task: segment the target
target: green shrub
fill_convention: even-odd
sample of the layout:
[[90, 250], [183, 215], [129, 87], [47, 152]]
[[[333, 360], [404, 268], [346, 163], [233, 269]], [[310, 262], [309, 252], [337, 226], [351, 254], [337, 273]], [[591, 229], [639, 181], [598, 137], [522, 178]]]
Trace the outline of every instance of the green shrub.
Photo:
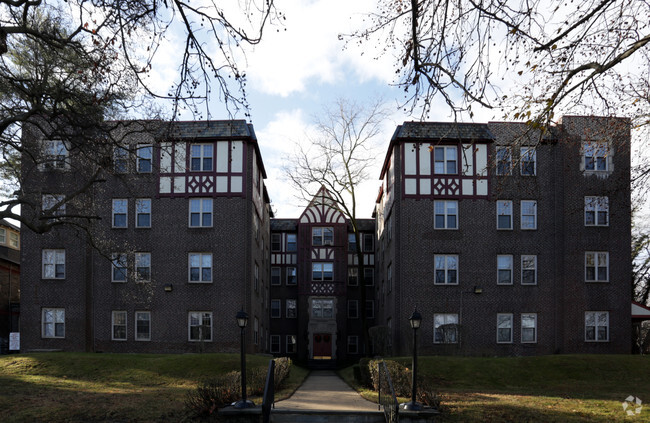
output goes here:
[[359, 383], [363, 386], [367, 388], [371, 388], [373, 386], [371, 377], [370, 366], [371, 359], [367, 358], [361, 358], [359, 362], [359, 366], [360, 376]]

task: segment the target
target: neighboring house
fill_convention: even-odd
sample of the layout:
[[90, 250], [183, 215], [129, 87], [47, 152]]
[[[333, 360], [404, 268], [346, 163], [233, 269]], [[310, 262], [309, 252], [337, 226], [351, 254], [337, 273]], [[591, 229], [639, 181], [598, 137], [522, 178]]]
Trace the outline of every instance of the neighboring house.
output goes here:
[[20, 228], [3, 219], [0, 219], [0, 353], [4, 353], [8, 352], [9, 344], [9, 333], [19, 331], [20, 289]]
[[[40, 263], [23, 268], [22, 351], [47, 350], [149, 352], [237, 351], [240, 341], [234, 315], [242, 308], [249, 314], [248, 351], [292, 356], [301, 361], [325, 360], [332, 364], [357, 358], [364, 353], [361, 317], [366, 312], [368, 327], [374, 327], [373, 352], [409, 354], [412, 340], [408, 319], [416, 306], [423, 316], [418, 345], [426, 354], [523, 355], [562, 353], [624, 353], [630, 351], [630, 121], [616, 118], [568, 117], [541, 138], [521, 124], [405, 123], [397, 128], [388, 148], [374, 219], [360, 219], [361, 245], [354, 244], [350, 223], [322, 188], [297, 219], [273, 219], [264, 182], [265, 173], [253, 127], [243, 121], [177, 122], [164, 131], [160, 122], [124, 122], [120, 130], [129, 131], [127, 148], [110, 149], [113, 163], [105, 181], [53, 213], [51, 209], [74, 190], [77, 172], [94, 172], [71, 148], [32, 129], [24, 130], [26, 143], [40, 143], [46, 151], [59, 152], [49, 167], [24, 159], [23, 188], [39, 206], [23, 208], [26, 217], [49, 219], [87, 209], [102, 218], [91, 228], [98, 250], [91, 247], [86, 236], [68, 227], [56, 227], [44, 236], [23, 230], [23, 263]], [[360, 274], [365, 276], [366, 299], [362, 305]], [[363, 267], [359, 266], [355, 251], [361, 249], [364, 255]]]

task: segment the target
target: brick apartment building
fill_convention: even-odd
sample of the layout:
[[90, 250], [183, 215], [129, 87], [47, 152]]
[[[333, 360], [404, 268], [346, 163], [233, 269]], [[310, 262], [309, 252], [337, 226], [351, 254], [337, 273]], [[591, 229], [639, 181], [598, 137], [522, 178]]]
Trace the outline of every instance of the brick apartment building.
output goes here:
[[10, 333], [19, 331], [20, 287], [20, 228], [3, 219], [0, 219], [0, 353], [6, 353], [9, 349], [9, 339]]
[[[26, 157], [23, 170], [23, 188], [32, 195], [34, 207], [22, 210], [31, 217], [52, 218], [75, 209], [90, 210], [102, 219], [92, 221], [94, 249], [85, 233], [63, 226], [43, 236], [23, 231], [22, 263], [23, 293], [21, 334], [23, 351], [48, 350], [162, 352], [235, 351], [240, 341], [234, 316], [242, 307], [249, 314], [248, 351], [265, 352], [302, 359], [351, 360], [363, 354], [362, 315], [366, 315], [368, 327], [382, 328], [393, 354], [409, 353], [412, 333], [407, 320], [416, 305], [423, 318], [419, 347], [428, 354], [517, 355], [583, 352], [630, 352], [630, 128], [627, 119], [567, 117], [541, 139], [518, 124], [405, 123], [397, 128], [389, 146], [381, 175], [382, 182], [374, 219], [360, 220], [361, 245], [356, 245], [349, 223], [322, 189], [297, 219], [273, 219], [264, 182], [265, 172], [253, 127], [243, 121], [179, 122], [165, 130], [156, 122], [124, 122], [113, 131], [125, 133], [126, 145], [111, 150], [105, 183], [95, 185], [81, 197], [65, 203], [65, 211], [52, 210], [80, 182], [75, 174], [93, 172], [76, 150], [40, 131], [25, 131], [26, 142], [42, 143], [44, 155], [32, 162]], [[364, 255], [361, 267], [355, 253], [359, 248]]]

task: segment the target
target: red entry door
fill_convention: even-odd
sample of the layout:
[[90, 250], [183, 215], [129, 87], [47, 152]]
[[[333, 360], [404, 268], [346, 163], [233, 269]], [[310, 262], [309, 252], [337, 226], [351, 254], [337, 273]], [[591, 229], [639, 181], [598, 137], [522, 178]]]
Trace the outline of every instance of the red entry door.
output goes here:
[[319, 334], [313, 334], [313, 359], [331, 359], [332, 353], [332, 338], [331, 334]]

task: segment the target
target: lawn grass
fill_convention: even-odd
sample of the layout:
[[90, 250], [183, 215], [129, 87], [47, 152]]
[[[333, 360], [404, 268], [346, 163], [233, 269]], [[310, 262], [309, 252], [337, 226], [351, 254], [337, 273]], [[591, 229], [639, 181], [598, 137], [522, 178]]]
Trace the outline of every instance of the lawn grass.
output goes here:
[[[184, 408], [185, 395], [191, 389], [195, 388], [199, 380], [240, 369], [239, 354], [195, 354], [173, 355], [116, 354], [68, 353], [41, 353], [37, 354], [0, 356], [0, 422], [42, 421], [55, 422], [133, 421], [145, 422], [182, 421], [187, 417]], [[307, 373], [305, 369], [292, 366], [290, 377], [276, 398], [286, 397], [301, 384]], [[251, 355], [247, 357], [247, 368], [268, 367], [269, 357]]]
[[[443, 406], [443, 422], [594, 422], [650, 422], [650, 357], [623, 355], [553, 355], [555, 356], [487, 358], [420, 356], [418, 372], [440, 389]], [[627, 416], [622, 407], [622, 403], [631, 394], [648, 403], [639, 415]], [[352, 371], [349, 367], [341, 372], [342, 377], [350, 384], [354, 386]], [[367, 390], [360, 390], [363, 396], [376, 402], [376, 394]], [[411, 358], [396, 358], [395, 360], [410, 368]]]

